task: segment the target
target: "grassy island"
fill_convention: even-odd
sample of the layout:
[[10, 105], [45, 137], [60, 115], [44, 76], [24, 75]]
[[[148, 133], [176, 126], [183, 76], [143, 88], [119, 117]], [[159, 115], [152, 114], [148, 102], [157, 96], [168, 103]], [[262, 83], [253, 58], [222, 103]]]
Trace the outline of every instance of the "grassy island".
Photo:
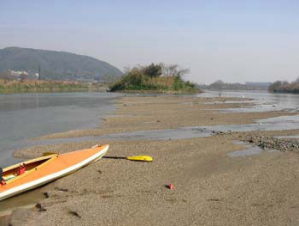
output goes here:
[[188, 69], [180, 69], [178, 65], [173, 65], [167, 66], [161, 63], [159, 64], [153, 64], [153, 63], [147, 66], [139, 66], [129, 70], [117, 81], [110, 86], [110, 91], [113, 92], [119, 91], [132, 92], [148, 92], [171, 93], [195, 93], [200, 91], [195, 84], [188, 81], [184, 81], [182, 78], [184, 74], [188, 73]]

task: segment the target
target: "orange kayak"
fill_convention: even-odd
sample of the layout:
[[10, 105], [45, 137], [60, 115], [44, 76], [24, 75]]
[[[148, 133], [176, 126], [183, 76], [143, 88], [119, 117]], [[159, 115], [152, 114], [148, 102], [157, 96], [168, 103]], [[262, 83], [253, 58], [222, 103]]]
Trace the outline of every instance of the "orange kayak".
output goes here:
[[0, 200], [2, 200], [37, 187], [50, 182], [64, 176], [69, 174], [93, 162], [98, 160], [104, 156], [108, 150], [109, 145], [103, 145], [101, 146], [96, 146], [92, 148], [80, 150], [63, 154], [52, 154], [34, 159], [26, 161], [22, 163], [7, 167], [3, 169], [3, 175], [4, 183], [0, 184]]

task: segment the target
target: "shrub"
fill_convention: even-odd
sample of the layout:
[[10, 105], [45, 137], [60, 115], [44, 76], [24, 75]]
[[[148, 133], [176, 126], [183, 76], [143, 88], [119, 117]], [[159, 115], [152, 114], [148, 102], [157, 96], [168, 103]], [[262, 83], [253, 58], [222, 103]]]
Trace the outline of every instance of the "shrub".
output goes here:
[[[181, 76], [189, 70], [183, 69], [179, 69], [178, 65], [174, 65], [166, 66], [162, 64], [151, 64], [151, 65], [142, 67], [140, 66], [127, 71], [121, 79], [110, 86], [110, 91], [115, 92], [113, 91], [130, 90], [141, 90], [170, 91], [172, 90], [177, 91], [181, 91], [194, 92], [197, 90], [196, 85], [188, 81], [184, 81]], [[161, 73], [166, 71], [166, 75]]]

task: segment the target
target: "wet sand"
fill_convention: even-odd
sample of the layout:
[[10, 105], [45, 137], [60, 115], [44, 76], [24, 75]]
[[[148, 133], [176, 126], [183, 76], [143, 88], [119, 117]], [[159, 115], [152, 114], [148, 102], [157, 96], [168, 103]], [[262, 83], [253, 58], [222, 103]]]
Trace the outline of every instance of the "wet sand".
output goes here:
[[[118, 103], [116, 114], [110, 115], [104, 119], [104, 124], [99, 128], [83, 130], [77, 130], [52, 134], [36, 138], [34, 139], [51, 139], [75, 137], [88, 136], [99, 136], [105, 134], [145, 130], [166, 129], [170, 129], [187, 126], [205, 126], [218, 125], [241, 124], [245, 124], [254, 122], [254, 120], [285, 115], [294, 115], [294, 113], [281, 112], [231, 113], [224, 113], [216, 109], [225, 109], [252, 106], [252, 103], [224, 103], [227, 101], [245, 101], [249, 99], [241, 98], [225, 98], [221, 97], [215, 98], [199, 98], [191, 96], [157, 96], [155, 97], [122, 97]], [[221, 103], [213, 103], [216, 101]]]
[[[40, 194], [47, 193], [47, 198], [39, 199], [40, 206], [29, 209], [20, 209], [13, 211], [12, 215], [6, 218], [6, 223], [10, 222], [13, 225], [299, 225], [299, 154], [291, 151], [262, 152], [256, 155], [233, 157], [227, 154], [247, 147], [234, 141], [242, 140], [251, 133], [246, 132], [240, 133], [218, 134], [211, 137], [160, 141], [155, 140], [119, 141], [106, 140], [90, 141], [34, 147], [18, 151], [18, 155], [25, 157], [33, 157], [50, 150], [62, 153], [94, 145], [96, 143], [111, 143], [108, 156], [124, 156], [144, 154], [154, 156], [154, 163], [145, 163], [105, 158], [77, 172], [34, 191]], [[69, 132], [50, 135], [39, 139], [71, 137], [114, 133], [118, 132], [175, 128], [186, 126], [237, 124], [248, 124], [255, 120], [284, 115], [291, 115], [295, 113], [279, 112], [241, 113], [226, 113], [215, 110], [248, 105], [237, 103], [225, 103], [226, 100], [238, 100], [231, 98], [199, 98], [184, 96], [165, 96], [161, 97], [124, 97], [119, 100], [117, 111], [106, 119], [102, 128]], [[267, 136], [299, 135], [299, 130], [259, 132], [259, 134]], [[164, 186], [171, 183], [175, 185], [175, 190], [170, 190]], [[204, 104], [212, 101], [224, 101], [219, 104]], [[22, 195], [30, 197], [30, 193]]]

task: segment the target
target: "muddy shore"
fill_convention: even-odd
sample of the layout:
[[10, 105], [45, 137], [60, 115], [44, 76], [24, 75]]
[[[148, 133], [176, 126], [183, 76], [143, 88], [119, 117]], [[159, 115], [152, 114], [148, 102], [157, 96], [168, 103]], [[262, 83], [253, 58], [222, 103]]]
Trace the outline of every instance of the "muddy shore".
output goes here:
[[[152, 155], [155, 161], [151, 163], [132, 162], [125, 160], [103, 159], [69, 176], [63, 178], [23, 196], [37, 200], [31, 208], [21, 208], [8, 212], [2, 220], [2, 224], [23, 225], [299, 225], [299, 157], [296, 146], [292, 149], [287, 147], [288, 141], [284, 139], [282, 147], [286, 150], [279, 150], [279, 141], [273, 143], [274, 136], [299, 135], [299, 129], [295, 130], [247, 132], [217, 133], [210, 137], [162, 140], [105, 140], [76, 142], [38, 146], [16, 151], [18, 157], [34, 157], [48, 151], [55, 151], [61, 153], [91, 146], [97, 143], [111, 143], [108, 156], [126, 156], [140, 154]], [[170, 129], [189, 126], [209, 126], [214, 125], [247, 124], [255, 122], [255, 120], [294, 114], [286, 112], [226, 113], [218, 109], [245, 107], [253, 103], [225, 103], [230, 100], [237, 101], [241, 99], [233, 98], [201, 98], [189, 96], [158, 96], [156, 97], [123, 97], [119, 99], [116, 112], [105, 119], [104, 124], [101, 128], [65, 132], [37, 138], [38, 140], [58, 138], [93, 136], [122, 132]], [[270, 145], [257, 155], [230, 157], [229, 153], [246, 149], [244, 145], [235, 143], [236, 139], [258, 144], [264, 141]], [[164, 186], [171, 183], [175, 185], [175, 190], [169, 190]], [[266, 151], [277, 147], [278, 151]], [[22, 197], [17, 197], [12, 201], [16, 202]], [[9, 206], [10, 199], [3, 204]]]

